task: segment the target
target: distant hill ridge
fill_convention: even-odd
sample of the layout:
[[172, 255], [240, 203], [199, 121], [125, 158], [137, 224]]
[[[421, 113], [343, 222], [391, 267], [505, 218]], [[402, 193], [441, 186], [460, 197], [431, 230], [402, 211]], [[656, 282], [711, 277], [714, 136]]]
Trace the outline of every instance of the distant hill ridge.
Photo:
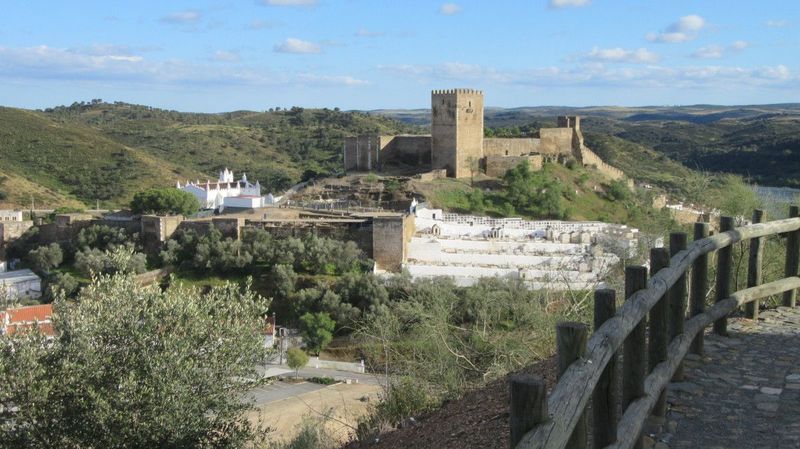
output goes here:
[[[294, 108], [261, 112], [243, 110], [220, 113], [180, 112], [124, 103], [107, 103], [96, 100], [38, 111], [0, 107], [0, 207], [48, 207], [84, 205], [111, 207], [125, 205], [136, 191], [155, 186], [168, 186], [179, 180], [210, 178], [224, 167], [248, 174], [248, 179], [259, 180], [267, 191], [277, 191], [304, 178], [341, 172], [342, 139], [347, 135], [372, 134], [420, 134], [426, 131], [430, 114], [428, 109], [357, 111]], [[588, 144], [604, 159], [636, 179], [679, 190], [680, 178], [692, 172], [669, 159], [695, 169], [743, 174], [764, 185], [800, 186], [800, 103], [772, 105], [651, 107], [556, 107], [485, 108], [486, 125], [500, 136], [531, 136], [536, 128], [554, 126], [554, 116], [566, 114], [581, 115]]]

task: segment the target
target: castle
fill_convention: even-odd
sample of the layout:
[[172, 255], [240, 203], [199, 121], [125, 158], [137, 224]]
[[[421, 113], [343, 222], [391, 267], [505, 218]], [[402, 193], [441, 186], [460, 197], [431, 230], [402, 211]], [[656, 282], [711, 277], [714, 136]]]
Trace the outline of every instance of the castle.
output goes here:
[[574, 159], [585, 166], [593, 166], [613, 180], [625, 178], [624, 172], [603, 162], [600, 157], [585, 146], [578, 116], [558, 116], [557, 128], [540, 128], [539, 138], [484, 138], [484, 97], [482, 91], [471, 89], [433, 90], [431, 97], [431, 135], [365, 135], [346, 137], [343, 148], [344, 171], [382, 171], [385, 166], [398, 163], [420, 168], [429, 166], [431, 170], [445, 170], [448, 177], [460, 178], [469, 177], [480, 171], [497, 178], [524, 160], [528, 160], [534, 170], [540, 168], [545, 160], [563, 160]]

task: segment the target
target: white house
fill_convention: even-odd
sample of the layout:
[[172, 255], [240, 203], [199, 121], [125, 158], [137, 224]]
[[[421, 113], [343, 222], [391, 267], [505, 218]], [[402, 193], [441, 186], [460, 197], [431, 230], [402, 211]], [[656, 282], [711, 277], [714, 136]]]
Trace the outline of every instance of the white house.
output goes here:
[[18, 210], [12, 210], [2, 209], [0, 212], [0, 221], [14, 221], [19, 222], [23, 221], [23, 212]]
[[35, 273], [28, 269], [19, 270], [0, 273], [0, 293], [2, 293], [10, 299], [17, 299], [26, 298], [37, 299], [42, 295], [41, 280]]
[[[263, 206], [263, 201], [261, 197], [261, 186], [257, 180], [255, 184], [249, 183], [245, 173], [239, 181], [235, 181], [233, 172], [225, 168], [219, 175], [219, 179], [215, 182], [207, 181], [203, 184], [198, 181], [193, 183], [188, 181], [183, 187], [179, 181], [176, 185], [177, 188], [193, 194], [198, 200], [203, 209], [217, 209], [221, 206], [254, 208]], [[236, 200], [225, 200], [229, 198], [239, 198]]]

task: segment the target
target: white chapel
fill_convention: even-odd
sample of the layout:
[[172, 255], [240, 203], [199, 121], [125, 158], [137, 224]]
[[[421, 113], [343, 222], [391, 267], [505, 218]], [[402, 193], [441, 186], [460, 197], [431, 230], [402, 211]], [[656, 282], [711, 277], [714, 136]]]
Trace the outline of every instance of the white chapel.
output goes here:
[[261, 195], [261, 185], [257, 180], [254, 185], [248, 181], [245, 173], [237, 182], [232, 171], [226, 168], [219, 175], [219, 179], [215, 182], [207, 181], [201, 184], [199, 180], [193, 183], [188, 181], [182, 186], [180, 182], [176, 183], [177, 188], [192, 194], [197, 198], [202, 208], [209, 209], [218, 209], [226, 207], [239, 208], [255, 208], [263, 206], [263, 199]]

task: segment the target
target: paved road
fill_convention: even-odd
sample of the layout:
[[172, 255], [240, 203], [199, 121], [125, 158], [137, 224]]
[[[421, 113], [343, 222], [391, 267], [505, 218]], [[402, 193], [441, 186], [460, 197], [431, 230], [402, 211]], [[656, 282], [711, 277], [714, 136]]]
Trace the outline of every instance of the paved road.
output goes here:
[[671, 384], [668, 391], [669, 410], [667, 417], [666, 432], [655, 437], [656, 448], [714, 448], [773, 449], [800, 448], [800, 308], [781, 308], [762, 312], [758, 325], [748, 320], [736, 320], [729, 323], [730, 337], [707, 335], [705, 359], [695, 356], [687, 358], [685, 382]]
[[[301, 395], [322, 389], [327, 386], [310, 382], [292, 383], [278, 381], [273, 384], [255, 389], [246, 395], [246, 400], [254, 400], [257, 405], [281, 400]], [[299, 376], [303, 378], [318, 377], [330, 377], [338, 381], [348, 381], [362, 383], [370, 385], [379, 385], [383, 379], [375, 375], [332, 370], [328, 369], [304, 368], [299, 371]], [[256, 368], [261, 375], [268, 370], [276, 372], [286, 372], [289, 377], [295, 372], [284, 365], [268, 365]]]
[[258, 405], [290, 398], [322, 389], [327, 386], [309, 382], [294, 384], [278, 381], [273, 384], [258, 388], [252, 391], [248, 394], [247, 399], [254, 399], [256, 404]]

